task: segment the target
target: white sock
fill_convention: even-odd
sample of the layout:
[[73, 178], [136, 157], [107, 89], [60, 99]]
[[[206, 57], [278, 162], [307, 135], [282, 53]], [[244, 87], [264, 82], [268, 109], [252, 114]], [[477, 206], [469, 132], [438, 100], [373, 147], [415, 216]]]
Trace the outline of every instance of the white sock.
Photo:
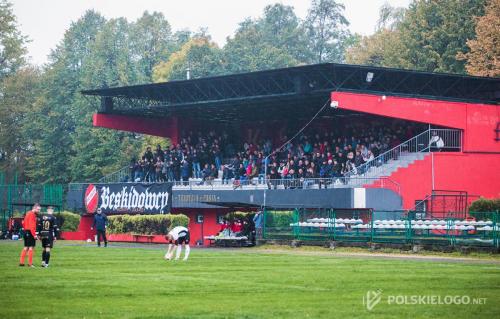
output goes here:
[[185, 253], [184, 260], [187, 260], [189, 256], [190, 251], [190, 247], [191, 246], [187, 245], [185, 247]]
[[177, 247], [176, 254], [176, 258], [174, 259], [178, 260], [180, 257], [182, 249], [182, 247], [183, 246], [179, 245]]
[[167, 259], [170, 259], [171, 258], [172, 250], [172, 245], [170, 244], [169, 243], [167, 251], [165, 255], [166, 260]]

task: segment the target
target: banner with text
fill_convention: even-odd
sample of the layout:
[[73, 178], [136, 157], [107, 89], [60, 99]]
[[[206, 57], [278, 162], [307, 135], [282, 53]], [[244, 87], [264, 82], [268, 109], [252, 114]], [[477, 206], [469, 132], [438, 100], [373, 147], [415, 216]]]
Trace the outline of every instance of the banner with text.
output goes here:
[[89, 184], [86, 188], [83, 199], [85, 208], [87, 212], [93, 214], [99, 209], [106, 214], [165, 214], [170, 212], [172, 201], [172, 183], [145, 184], [141, 183], [113, 183], [111, 184]]

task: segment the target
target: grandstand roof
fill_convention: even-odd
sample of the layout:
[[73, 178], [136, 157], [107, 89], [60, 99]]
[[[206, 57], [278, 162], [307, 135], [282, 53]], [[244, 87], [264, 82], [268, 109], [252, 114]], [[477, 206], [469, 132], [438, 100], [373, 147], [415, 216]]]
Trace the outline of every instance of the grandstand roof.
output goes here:
[[435, 73], [366, 66], [327, 63], [254, 72], [169, 82], [89, 90], [82, 91], [83, 95], [102, 98], [99, 113], [145, 116], [187, 116], [229, 122], [241, 119], [252, 120], [267, 118], [279, 118], [280, 114], [295, 115], [305, 114], [310, 115], [311, 109], [317, 109], [327, 102], [332, 91], [344, 91], [454, 101], [493, 104], [498, 105], [500, 101], [500, 78], [486, 78], [453, 74]]

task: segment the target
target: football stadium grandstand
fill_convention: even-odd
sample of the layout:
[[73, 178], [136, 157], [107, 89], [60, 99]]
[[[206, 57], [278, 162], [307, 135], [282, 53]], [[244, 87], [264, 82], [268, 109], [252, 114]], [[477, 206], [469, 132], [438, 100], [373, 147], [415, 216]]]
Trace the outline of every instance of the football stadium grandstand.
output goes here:
[[[130, 165], [98, 181], [69, 184], [65, 206], [83, 212], [79, 228], [71, 239], [92, 239], [92, 216], [98, 206], [109, 214], [167, 213], [188, 215], [192, 242], [208, 246], [219, 232], [227, 214], [238, 211], [249, 212], [263, 211], [261, 240], [285, 240], [415, 244], [472, 245], [499, 248], [499, 212], [477, 216], [467, 208], [479, 197], [500, 198], [500, 79], [328, 63], [256, 72], [143, 85], [86, 90], [81, 93], [96, 102], [98, 109], [93, 118], [93, 126], [169, 138], [170, 146], [166, 149], [153, 145], [140, 158], [132, 159]], [[142, 187], [150, 191], [142, 200], [143, 211], [136, 207], [141, 200], [136, 190]], [[159, 191], [149, 190], [155, 184]]]

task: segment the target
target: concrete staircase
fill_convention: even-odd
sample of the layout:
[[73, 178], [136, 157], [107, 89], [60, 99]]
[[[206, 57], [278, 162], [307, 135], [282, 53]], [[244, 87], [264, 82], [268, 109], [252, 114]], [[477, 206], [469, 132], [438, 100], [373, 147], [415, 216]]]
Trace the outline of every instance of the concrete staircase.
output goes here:
[[390, 176], [399, 169], [408, 167], [416, 161], [424, 160], [431, 153], [425, 152], [417, 152], [413, 153], [405, 152], [407, 153], [402, 153], [398, 156], [392, 159], [388, 160], [384, 163], [380, 160], [375, 159], [373, 164], [361, 170], [366, 170], [364, 171], [358, 171], [356, 175], [352, 175], [353, 178], [347, 181], [346, 187], [360, 187], [369, 186], [378, 183], [380, 178]]

